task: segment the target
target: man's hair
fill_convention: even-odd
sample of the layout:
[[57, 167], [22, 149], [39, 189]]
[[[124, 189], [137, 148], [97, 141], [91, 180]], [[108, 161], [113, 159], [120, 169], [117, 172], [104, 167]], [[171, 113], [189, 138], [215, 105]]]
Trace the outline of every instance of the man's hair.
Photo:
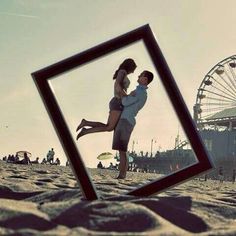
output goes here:
[[152, 72], [145, 70], [144, 72], [143, 70], [144, 76], [148, 78], [148, 84], [152, 82], [154, 76]]

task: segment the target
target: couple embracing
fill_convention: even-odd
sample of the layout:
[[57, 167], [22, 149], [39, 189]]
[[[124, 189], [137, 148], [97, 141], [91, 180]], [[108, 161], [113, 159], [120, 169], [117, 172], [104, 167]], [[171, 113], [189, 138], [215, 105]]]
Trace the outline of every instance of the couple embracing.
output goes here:
[[141, 108], [145, 105], [147, 98], [147, 86], [153, 79], [153, 75], [150, 71], [144, 70], [138, 77], [138, 85], [135, 90], [128, 94], [127, 90], [130, 84], [130, 80], [128, 79], [128, 75], [134, 72], [137, 66], [133, 59], [129, 58], [123, 61], [123, 62], [115, 72], [113, 76], [114, 81], [114, 96], [111, 100], [109, 104], [109, 108], [110, 110], [108, 120], [106, 124], [99, 122], [89, 121], [83, 118], [76, 131], [80, 131], [77, 136], [77, 140], [81, 137], [85, 135], [90, 133], [110, 131], [114, 130], [113, 139], [112, 149], [119, 151], [120, 158], [119, 171], [118, 179], [125, 179], [128, 166], [127, 149], [131, 134], [136, 123], [135, 117]]

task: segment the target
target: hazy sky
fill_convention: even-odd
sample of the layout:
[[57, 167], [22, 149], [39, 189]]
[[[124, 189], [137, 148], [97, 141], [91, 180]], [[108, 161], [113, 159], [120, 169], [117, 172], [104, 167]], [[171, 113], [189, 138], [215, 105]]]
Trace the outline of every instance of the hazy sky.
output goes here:
[[[204, 76], [216, 63], [225, 58], [235, 54], [236, 33], [234, 33], [236, 18], [235, 10], [236, 2], [228, 0], [223, 2], [219, 0], [173, 0], [169, 1], [149, 0], [144, 1], [140, 0], [98, 0], [94, 1], [84, 0], [44, 0], [40, 1], [32, 0], [0, 0], [0, 62], [1, 68], [0, 72], [1, 144], [0, 153], [1, 157], [20, 150], [32, 151], [33, 157], [44, 157], [50, 148], [54, 147], [57, 156], [65, 163], [65, 156], [56, 134], [30, 74], [37, 70], [73, 55], [145, 24], [149, 23], [162, 50], [191, 113], [196, 99], [197, 90]], [[131, 85], [130, 91], [135, 88], [138, 74], [145, 69], [153, 70], [156, 80], [149, 86], [148, 93], [149, 98], [145, 107], [138, 115], [136, 127], [131, 139], [130, 150], [134, 140], [139, 142], [134, 146], [137, 151], [143, 150], [150, 152], [151, 139], [158, 141], [153, 146], [154, 152], [160, 147], [164, 150], [174, 146], [174, 138], [178, 131], [178, 121], [174, 114], [146, 51], [141, 42], [127, 48], [120, 50], [101, 59], [56, 78], [51, 83], [68, 124], [74, 137], [76, 127], [82, 117], [89, 119], [106, 122], [108, 111], [108, 104], [113, 92], [113, 86], [112, 75], [124, 58], [131, 57], [139, 64], [134, 74], [130, 75]], [[103, 151], [111, 151], [112, 133], [100, 133], [81, 138], [78, 146], [84, 158], [86, 165], [93, 167], [97, 164], [96, 156]], [[183, 140], [184, 136], [180, 129], [180, 133]]]

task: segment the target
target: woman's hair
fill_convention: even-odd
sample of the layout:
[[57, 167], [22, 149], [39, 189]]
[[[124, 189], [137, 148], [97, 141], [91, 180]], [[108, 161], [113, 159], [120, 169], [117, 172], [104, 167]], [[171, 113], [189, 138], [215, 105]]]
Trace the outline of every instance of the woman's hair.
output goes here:
[[113, 80], [114, 79], [117, 77], [118, 71], [122, 69], [126, 71], [127, 73], [128, 74], [134, 71], [137, 66], [133, 59], [129, 58], [127, 60], [126, 58], [115, 72], [113, 76]]

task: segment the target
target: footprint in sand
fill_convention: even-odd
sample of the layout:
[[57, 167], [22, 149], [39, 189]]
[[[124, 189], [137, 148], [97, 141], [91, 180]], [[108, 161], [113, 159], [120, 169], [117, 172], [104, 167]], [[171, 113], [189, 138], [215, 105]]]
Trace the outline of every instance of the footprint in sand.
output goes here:
[[45, 179], [38, 179], [39, 183], [40, 181], [43, 182], [49, 182], [47, 183], [52, 182], [53, 182], [53, 179], [47, 178], [43, 178]]
[[12, 176], [8, 176], [8, 178], [12, 178], [23, 179], [28, 179], [28, 177], [16, 175], [10, 175]]
[[39, 174], [52, 174], [47, 170], [35, 170], [37, 171], [33, 171]]
[[37, 181], [33, 183], [36, 185], [39, 186], [46, 185], [44, 184], [46, 183]]

